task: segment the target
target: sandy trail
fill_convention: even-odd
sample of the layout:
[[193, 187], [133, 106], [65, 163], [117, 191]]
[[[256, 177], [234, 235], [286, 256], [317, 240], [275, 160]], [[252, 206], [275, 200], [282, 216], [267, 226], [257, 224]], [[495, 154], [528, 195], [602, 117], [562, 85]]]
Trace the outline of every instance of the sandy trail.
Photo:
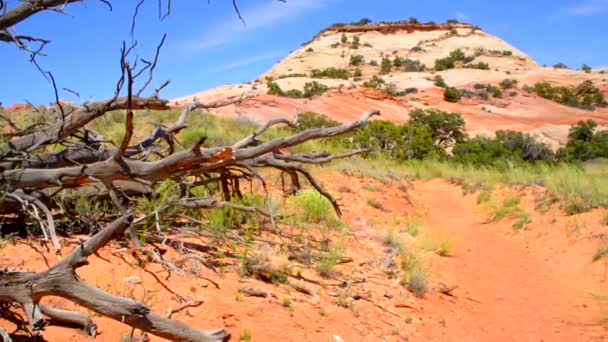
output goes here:
[[448, 312], [445, 330], [429, 329], [423, 332], [427, 337], [444, 341], [592, 341], [607, 340], [606, 333], [598, 323], [597, 313], [589, 292], [588, 275], [582, 266], [589, 259], [573, 258], [555, 258], [554, 252], [547, 248], [534, 248], [534, 244], [543, 241], [516, 237], [495, 225], [484, 224], [485, 216], [475, 202], [475, 196], [462, 197], [462, 189], [437, 181], [417, 184], [416, 190], [428, 211], [425, 221], [429, 228], [455, 238], [459, 242], [454, 258], [443, 258], [434, 266], [441, 278], [459, 286], [456, 293], [464, 307], [455, 312]]

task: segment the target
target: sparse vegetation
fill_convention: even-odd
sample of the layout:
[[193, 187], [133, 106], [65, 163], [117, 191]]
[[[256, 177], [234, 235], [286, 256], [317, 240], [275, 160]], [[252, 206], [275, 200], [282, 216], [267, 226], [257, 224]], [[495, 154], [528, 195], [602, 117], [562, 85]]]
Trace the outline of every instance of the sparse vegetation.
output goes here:
[[303, 91], [296, 89], [291, 89], [287, 91], [283, 91], [277, 83], [270, 81], [267, 83], [268, 89], [267, 94], [271, 95], [275, 95], [287, 97], [292, 98], [309, 98], [315, 96], [321, 95], [329, 89], [328, 87], [316, 81], [308, 82], [305, 83]]
[[583, 108], [593, 108], [593, 106], [605, 106], [606, 104], [605, 98], [601, 90], [594, 85], [592, 81], [588, 80], [582, 83], [573, 89], [562, 86], [553, 86], [547, 82], [538, 82], [529, 90], [544, 98], [550, 100], [569, 106]]
[[581, 68], [581, 70], [587, 73], [591, 73], [592, 69], [591, 67], [586, 64], [583, 64]]
[[434, 85], [442, 88], [446, 88], [448, 87], [445, 81], [441, 75], [435, 75], [434, 80]]
[[389, 74], [392, 70], [392, 65], [391, 61], [388, 57], [384, 57], [382, 60], [379, 74], [382, 75]]
[[351, 49], [358, 49], [360, 46], [360, 37], [358, 36], [353, 36], [352, 40]]
[[448, 101], [449, 102], [459, 102], [462, 96], [461, 91], [454, 87], [447, 87], [444, 91], [444, 100]]
[[517, 86], [518, 82], [517, 80], [507, 78], [507, 79], [502, 80], [499, 85], [500, 85], [501, 89], [505, 90], [514, 88]]
[[365, 60], [363, 55], [351, 55], [350, 58], [349, 65], [354, 66], [359, 66], [364, 64]]
[[569, 69], [568, 66], [563, 63], [562, 64], [561, 62], [556, 64], [552, 67], [555, 69]]
[[290, 272], [290, 268], [289, 261], [286, 255], [268, 246], [263, 246], [263, 247], [255, 249], [250, 256], [245, 255], [243, 269], [244, 275], [254, 276], [266, 281], [272, 282], [274, 284], [281, 284], [286, 282]]
[[250, 329], [249, 328], [245, 328], [239, 338], [239, 341], [248, 342], [250, 342], [252, 339], [252, 333]]
[[400, 282], [406, 286], [408, 290], [418, 297], [424, 297], [429, 290], [429, 277], [424, 258], [421, 252], [412, 246], [407, 247], [401, 246], [400, 250], [401, 260], [401, 268], [402, 272]]
[[341, 69], [333, 67], [332, 67], [327, 68], [322, 70], [318, 69], [313, 69], [311, 72], [311, 77], [314, 78], [325, 78], [342, 79], [347, 80], [350, 76], [350, 72], [346, 69]]
[[444, 236], [439, 236], [428, 233], [423, 236], [421, 244], [422, 249], [427, 251], [432, 252], [440, 256], [445, 257], [452, 255], [455, 247], [453, 240], [448, 237]]
[[460, 48], [451, 52], [449, 56], [444, 58], [438, 59], [435, 62], [435, 71], [441, 71], [455, 68], [457, 62], [461, 62], [465, 60], [465, 54]]
[[488, 63], [483, 62], [479, 62], [477, 63], [473, 63], [465, 64], [464, 67], [466, 68], [484, 70], [490, 70], [490, 67]]

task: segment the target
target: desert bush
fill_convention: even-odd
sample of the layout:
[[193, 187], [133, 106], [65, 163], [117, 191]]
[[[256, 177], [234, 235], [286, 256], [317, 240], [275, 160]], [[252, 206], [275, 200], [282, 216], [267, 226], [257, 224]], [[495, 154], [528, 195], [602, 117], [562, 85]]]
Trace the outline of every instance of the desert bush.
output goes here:
[[360, 45], [360, 37], [358, 36], [353, 36], [352, 40], [351, 49], [358, 49]]
[[288, 199], [288, 204], [293, 209], [294, 223], [305, 224], [315, 224], [332, 222], [336, 220], [334, 210], [332, 204], [324, 197], [315, 191], [309, 190], [305, 190]]
[[504, 90], [515, 88], [517, 86], [518, 82], [517, 80], [507, 78], [507, 79], [502, 80], [499, 85]]
[[364, 56], [362, 55], [351, 55], [350, 58], [349, 65], [355, 66], [359, 66], [364, 64]]
[[408, 290], [418, 297], [424, 297], [429, 289], [429, 277], [424, 258], [421, 252], [413, 246], [401, 246], [399, 250], [401, 258], [401, 268], [402, 272], [400, 282], [406, 286]]
[[386, 212], [390, 212], [390, 210], [384, 207], [382, 203], [377, 200], [372, 198], [373, 199], [368, 199], [367, 204], [372, 207], [381, 211]]
[[382, 75], [389, 74], [392, 70], [392, 65], [391, 61], [388, 57], [384, 57], [381, 62], [381, 66], [379, 74]]
[[479, 62], [477, 63], [473, 63], [465, 64], [464, 67], [466, 68], [484, 70], [490, 70], [490, 67], [488, 63], [483, 62]]
[[608, 158], [608, 131], [602, 130], [597, 130], [597, 123], [591, 119], [590, 120], [582, 121], [570, 128], [567, 145], [559, 149], [557, 154], [559, 159], [567, 162], [580, 161], [584, 161], [599, 158]]
[[421, 72], [426, 70], [426, 65], [421, 63], [419, 60], [408, 59], [404, 59], [402, 64], [406, 72]]
[[308, 111], [306, 112], [298, 113], [297, 120], [298, 130], [306, 130], [312, 128], [319, 128], [339, 126], [340, 122], [334, 120], [323, 114]]
[[552, 67], [555, 69], [569, 69], [568, 66], [563, 63], [562, 64], [561, 62], [556, 64]]
[[249, 256], [245, 254], [243, 264], [243, 270], [245, 275], [259, 278], [262, 280], [271, 282], [275, 284], [281, 284], [286, 282], [290, 273], [290, 267], [287, 255], [277, 250], [267, 246], [262, 246], [253, 250]]
[[252, 339], [252, 333], [250, 329], [249, 328], [245, 328], [239, 338], [239, 341], [248, 342], [250, 342]]
[[322, 70], [318, 69], [313, 69], [311, 72], [311, 77], [314, 78], [324, 78], [343, 79], [347, 80], [350, 76], [349, 70], [345, 69], [341, 69], [333, 67], [332, 67], [327, 68]]
[[553, 87], [549, 82], [538, 82], [529, 90], [544, 98], [550, 100], [569, 106], [594, 109], [591, 106], [598, 105], [602, 106], [605, 105], [605, 99], [603, 94], [600, 89], [595, 86], [592, 81], [588, 80], [582, 83], [573, 89], [562, 86]]
[[428, 233], [423, 236], [421, 243], [421, 247], [422, 249], [436, 254], [444, 257], [452, 255], [455, 247], [454, 241], [448, 237], [444, 236], [440, 236]]
[[587, 73], [590, 73], [592, 70], [592, 68], [586, 64], [584, 64], [581, 66], [581, 70]]
[[369, 63], [370, 66], [377, 66], [379, 65], [377, 61], [375, 60], [371, 60]]
[[334, 245], [330, 247], [327, 253], [323, 254], [316, 267], [317, 270], [321, 276], [326, 277], [331, 277], [335, 275], [334, 269], [341, 261], [346, 250], [347, 233], [343, 231]]
[[414, 17], [410, 17], [408, 22], [411, 24], [420, 24], [419, 20], [418, 19]]
[[434, 80], [434, 85], [442, 88], [446, 88], [448, 87], [445, 81], [441, 75], [435, 75]]
[[286, 74], [278, 76], [277, 78], [280, 79], [290, 78], [297, 77], [306, 77], [309, 75], [302, 73], [289, 73], [291, 74]]
[[460, 48], [451, 52], [449, 56], [444, 58], [438, 59], [435, 62], [435, 71], [441, 71], [455, 68], [457, 62], [465, 60], [465, 54]]
[[455, 143], [463, 141], [466, 137], [464, 130], [465, 123], [463, 117], [456, 113], [450, 113], [438, 110], [431, 109], [425, 110], [418, 109], [410, 112], [410, 118], [408, 122], [411, 125], [425, 127], [430, 133], [436, 145], [444, 148], [452, 145]]
[[448, 101], [449, 102], [458, 102], [461, 98], [462, 96], [460, 90], [454, 87], [447, 87], [444, 91], [444, 100]]
[[347, 43], [348, 39], [348, 37], [343, 33], [341, 37], [341, 42], [344, 43], [342, 44]]

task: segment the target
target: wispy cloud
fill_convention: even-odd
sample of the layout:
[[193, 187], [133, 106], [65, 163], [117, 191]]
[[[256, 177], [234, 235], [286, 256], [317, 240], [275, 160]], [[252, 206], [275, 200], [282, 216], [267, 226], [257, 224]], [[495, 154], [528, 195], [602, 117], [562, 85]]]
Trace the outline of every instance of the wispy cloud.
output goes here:
[[207, 70], [210, 72], [220, 72], [234, 69], [250, 65], [259, 62], [279, 57], [283, 55], [285, 51], [276, 51], [262, 54], [248, 57], [227, 63], [216, 66]]
[[208, 29], [198, 37], [185, 44], [185, 47], [190, 50], [202, 50], [227, 44], [243, 39], [245, 35], [250, 34], [257, 30], [275, 26], [291, 19], [309, 12], [323, 8], [341, 0], [290, 0], [286, 2], [272, 1], [264, 1], [254, 6], [241, 8], [241, 13], [246, 23], [244, 26], [237, 20], [233, 18]]
[[464, 13], [459, 11], [459, 12], [456, 13], [457, 19], [462, 20], [469, 20], [470, 18], [470, 16]]
[[571, 6], [565, 7], [559, 10], [557, 15], [566, 16], [591, 16], [601, 14], [608, 11], [608, 0], [585, 0], [581, 1], [578, 1], [578, 3]]

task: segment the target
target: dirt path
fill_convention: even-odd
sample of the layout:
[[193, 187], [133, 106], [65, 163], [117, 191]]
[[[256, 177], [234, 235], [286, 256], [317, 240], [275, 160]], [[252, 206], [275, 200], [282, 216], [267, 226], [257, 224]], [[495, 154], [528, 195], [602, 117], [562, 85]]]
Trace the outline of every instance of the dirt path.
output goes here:
[[449, 186], [442, 182], [417, 183], [416, 191], [427, 209], [426, 223], [432, 231], [445, 233], [456, 239], [458, 245], [454, 258], [443, 258], [433, 265], [442, 280], [460, 286], [455, 292], [463, 306], [453, 312], [447, 312], [444, 321], [445, 329], [441, 330], [434, 328], [422, 329], [422, 334], [430, 338], [445, 341], [591, 341], [608, 340], [605, 330], [598, 324], [597, 309], [589, 295], [589, 275], [585, 273], [584, 265], [590, 261], [581, 257], [556, 257], [554, 251], [547, 247], [535, 248], [540, 239], [526, 239], [509, 234], [507, 228], [484, 224], [485, 217], [475, 202], [475, 196], [462, 197], [461, 188]]

